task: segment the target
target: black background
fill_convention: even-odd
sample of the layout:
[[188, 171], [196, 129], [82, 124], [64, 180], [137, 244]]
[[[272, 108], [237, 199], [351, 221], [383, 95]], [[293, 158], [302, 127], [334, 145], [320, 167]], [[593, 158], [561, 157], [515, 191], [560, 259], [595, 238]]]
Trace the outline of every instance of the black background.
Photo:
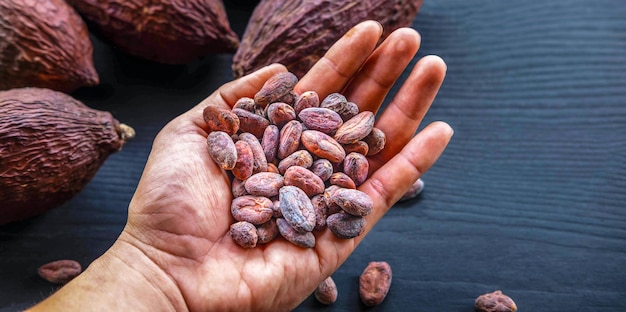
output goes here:
[[[424, 54], [438, 54], [449, 64], [446, 80], [424, 123], [445, 119], [455, 130], [455, 136], [437, 164], [423, 176], [426, 188], [417, 200], [396, 204], [333, 276], [340, 291], [336, 304], [326, 307], [309, 297], [297, 311], [472, 311], [476, 296], [499, 289], [513, 298], [521, 311], [626, 311], [626, 5], [618, 0], [495, 1], [426, 0], [413, 26], [422, 36], [422, 48], [413, 63]], [[111, 156], [86, 188], [68, 203], [36, 218], [0, 227], [0, 307], [5, 312], [25, 308], [46, 297], [57, 288], [37, 277], [36, 268], [43, 263], [62, 258], [76, 259], [86, 266], [109, 247], [125, 225], [127, 208], [143, 169], [155, 134], [170, 120], [194, 105], [231, 78], [232, 55], [214, 55], [185, 66], [164, 66], [129, 57], [92, 35], [95, 63], [101, 79], [100, 86], [77, 91], [73, 95], [91, 107], [112, 112], [117, 119], [134, 127], [138, 136], [120, 152]], [[369, 261], [389, 261], [394, 273], [390, 293], [381, 305], [367, 310], [358, 299], [358, 276]], [[255, 1], [225, 1], [233, 29], [241, 36]]]

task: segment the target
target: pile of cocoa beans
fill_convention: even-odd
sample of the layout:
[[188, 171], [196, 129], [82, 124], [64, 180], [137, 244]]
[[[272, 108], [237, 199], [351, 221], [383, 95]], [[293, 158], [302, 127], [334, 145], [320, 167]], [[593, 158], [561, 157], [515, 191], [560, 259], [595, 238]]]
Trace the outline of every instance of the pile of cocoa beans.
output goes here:
[[355, 189], [368, 178], [369, 164], [366, 156], [374, 155], [383, 149], [386, 141], [385, 133], [374, 127], [375, 115], [369, 111], [359, 112], [358, 106], [338, 93], [331, 94], [321, 100], [316, 92], [311, 91], [295, 94], [293, 89], [298, 80], [294, 74], [286, 72], [277, 74], [267, 80], [261, 90], [252, 98], [240, 98], [231, 109], [209, 106], [204, 109], [203, 116], [209, 128], [207, 143], [210, 156], [222, 168], [228, 171], [232, 179], [232, 202], [231, 211], [236, 223], [231, 225], [230, 233], [234, 241], [244, 248], [251, 248], [269, 242], [280, 234], [289, 241], [299, 246], [310, 248], [315, 246], [315, 237], [312, 232], [327, 227], [338, 237], [347, 239], [356, 237], [362, 234], [366, 224], [365, 217], [373, 210], [373, 201], [367, 194]]

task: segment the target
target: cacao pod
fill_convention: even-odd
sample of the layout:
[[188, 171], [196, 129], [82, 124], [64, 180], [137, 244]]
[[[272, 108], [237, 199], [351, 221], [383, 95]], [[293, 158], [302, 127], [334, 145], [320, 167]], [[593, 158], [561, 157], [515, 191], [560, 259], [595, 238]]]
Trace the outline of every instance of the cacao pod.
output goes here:
[[119, 122], [108, 112], [92, 109], [67, 94], [43, 88], [20, 88], [0, 92], [0, 225], [34, 216], [62, 204], [82, 189], [93, 177], [109, 155], [121, 149], [127, 140], [135, 136], [133, 129]]
[[47, 88], [65, 92], [71, 92], [79, 87], [96, 85], [100, 82], [93, 64], [93, 48], [86, 25], [76, 11], [63, 0], [1, 0], [0, 5], [0, 90], [24, 87], [36, 87]]
[[375, 20], [383, 24], [383, 39], [397, 28], [411, 26], [424, 0], [313, 0], [309, 1], [291, 0], [262, 0], [253, 11], [242, 38], [238, 49], [234, 56], [232, 68], [235, 77], [240, 77], [272, 63], [281, 63], [300, 78], [324, 55], [331, 45], [355, 25], [366, 20]]
[[66, 0], [87, 20], [95, 27], [94, 31], [105, 38], [118, 47], [129, 54], [156, 62], [168, 64], [184, 64], [192, 61], [197, 58], [213, 53], [224, 53], [235, 52], [239, 43], [238, 37], [230, 27], [223, 2], [218, 0]]

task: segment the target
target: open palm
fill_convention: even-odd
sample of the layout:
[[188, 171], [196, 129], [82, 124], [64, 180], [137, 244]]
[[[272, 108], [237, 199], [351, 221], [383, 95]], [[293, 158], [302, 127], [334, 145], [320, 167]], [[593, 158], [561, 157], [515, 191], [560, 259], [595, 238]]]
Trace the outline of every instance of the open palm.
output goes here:
[[[242, 96], [252, 97], [270, 76], [286, 69], [280, 65], [271, 65], [247, 76], [224, 85], [193, 109], [171, 121], [157, 136], [140, 182], [130, 205], [128, 222], [122, 234], [110, 252], [121, 254], [128, 248], [139, 250], [149, 261], [148, 267], [167, 277], [162, 290], [174, 305], [182, 303], [191, 311], [256, 310], [290, 310], [304, 300], [322, 280], [334, 272], [353, 251], [364, 235], [354, 239], [338, 239], [328, 230], [316, 233], [316, 248], [300, 248], [281, 238], [252, 249], [240, 248], [227, 233], [233, 220], [230, 213], [231, 194], [228, 176], [210, 159], [206, 145], [207, 130], [202, 117], [202, 108], [211, 105], [229, 108]], [[413, 136], [441, 85], [446, 69], [442, 60], [434, 56], [427, 56], [418, 61], [396, 96], [379, 116], [376, 126], [384, 131], [389, 139], [384, 151], [370, 159], [370, 178], [358, 188], [370, 195], [374, 201], [374, 210], [367, 218], [367, 232], [422, 174], [435, 162], [446, 146], [452, 134], [451, 128], [443, 122], [435, 122]], [[315, 90], [321, 98], [333, 92], [341, 92], [363, 110], [377, 111], [391, 87], [415, 55], [420, 43], [420, 36], [413, 30], [405, 28], [396, 31], [381, 44], [377, 46], [382, 30], [377, 22], [365, 22], [358, 25], [337, 42], [321, 60], [297, 83], [296, 92]]]

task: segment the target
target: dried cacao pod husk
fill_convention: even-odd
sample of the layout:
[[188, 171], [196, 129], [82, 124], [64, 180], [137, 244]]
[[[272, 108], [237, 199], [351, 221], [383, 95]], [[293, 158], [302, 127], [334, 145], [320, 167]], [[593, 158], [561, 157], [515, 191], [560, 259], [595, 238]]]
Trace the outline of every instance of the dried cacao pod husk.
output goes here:
[[234, 53], [239, 45], [239, 39], [230, 26], [222, 0], [217, 0], [66, 0], [93, 26], [94, 32], [105, 38], [122, 50], [129, 54], [152, 61], [168, 64], [184, 64], [213, 53]]
[[93, 47], [89, 37], [87, 27], [76, 11], [63, 0], [40, 0], [36, 1], [16, 0], [1, 0], [0, 5], [0, 90], [25, 87], [38, 87], [51, 89], [69, 93], [80, 87], [98, 85], [99, 79], [93, 63]]
[[397, 28], [411, 26], [424, 0], [342, 0], [338, 1], [322, 0], [301, 1], [297, 0], [262, 0], [255, 8], [250, 18], [239, 47], [234, 57], [232, 68], [235, 77], [241, 77], [271, 63], [281, 63], [300, 79], [326, 52], [330, 46], [355, 25], [366, 20], [376, 20], [383, 25], [383, 39]]
[[48, 89], [36, 88], [20, 88], [0, 92], [0, 224], [4, 224], [40, 214], [65, 202], [82, 189], [93, 177], [109, 155], [120, 150], [126, 141], [134, 137], [134, 130], [128, 126], [120, 123], [108, 112], [92, 109], [66, 94]]

